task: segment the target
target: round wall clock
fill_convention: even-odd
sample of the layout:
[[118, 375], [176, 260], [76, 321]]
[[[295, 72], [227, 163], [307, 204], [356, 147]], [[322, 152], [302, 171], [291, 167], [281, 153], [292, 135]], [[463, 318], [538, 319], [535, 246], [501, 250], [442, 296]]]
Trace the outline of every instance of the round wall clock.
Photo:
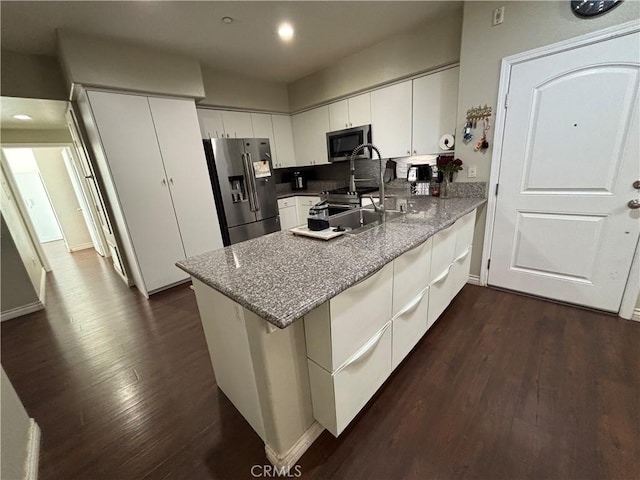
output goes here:
[[603, 14], [609, 11], [620, 4], [623, 0], [571, 0], [571, 8], [574, 14], [580, 17], [592, 17]]

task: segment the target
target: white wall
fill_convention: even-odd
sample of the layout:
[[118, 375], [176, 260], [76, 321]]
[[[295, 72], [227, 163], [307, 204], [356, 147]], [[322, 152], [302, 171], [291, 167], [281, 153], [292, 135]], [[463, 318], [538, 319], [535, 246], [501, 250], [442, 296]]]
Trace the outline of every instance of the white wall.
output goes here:
[[0, 57], [0, 92], [1, 96], [61, 100], [68, 100], [68, 95], [60, 67], [56, 58], [42, 55], [35, 55], [2, 50]]
[[0, 382], [1, 410], [1, 462], [0, 478], [8, 480], [18, 480], [27, 478], [28, 469], [29, 447], [32, 433], [31, 428], [31, 422], [29, 417], [7, 376], [2, 367]]
[[197, 60], [111, 39], [83, 35], [72, 32], [58, 31], [59, 57], [68, 88], [74, 83], [85, 85], [165, 95], [172, 95], [203, 99], [205, 95], [200, 66]]
[[[462, 17], [462, 8], [445, 17], [428, 21], [419, 26], [339, 60], [329, 67], [292, 83], [288, 85], [290, 107], [293, 112], [340, 97], [442, 66], [457, 62], [459, 58]], [[367, 28], [375, 28], [374, 24]]]
[[3, 313], [5, 312], [37, 303], [39, 300], [37, 292], [32, 284], [10, 232], [2, 215], [0, 225], [0, 266], [0, 305]]
[[45, 148], [34, 148], [33, 152], [42, 178], [48, 193], [61, 228], [68, 248], [72, 251], [93, 246], [92, 241], [85, 222], [62, 156], [62, 147], [47, 147]]
[[262, 111], [289, 113], [288, 93], [286, 83], [267, 82], [230, 73], [217, 71], [209, 67], [202, 66], [202, 74], [206, 96], [203, 100], [199, 101], [198, 105], [239, 108]]
[[68, 130], [64, 129], [46, 130], [24, 129], [1, 129], [0, 134], [1, 140], [3, 144], [24, 144], [28, 145], [41, 144], [48, 144], [52, 143], [56, 144], [65, 143], [72, 143], [72, 139]]
[[[469, 107], [488, 104], [495, 112], [499, 82], [500, 62], [503, 57], [522, 52], [635, 19], [640, 18], [640, 1], [626, 1], [604, 16], [593, 19], [580, 19], [571, 13], [569, 0], [556, 1], [501, 1], [495, 2], [465, 1], [460, 56], [460, 76], [457, 123], [458, 137], [465, 121], [466, 111]], [[466, 169], [458, 174], [457, 181], [488, 181], [490, 172], [492, 143], [486, 153], [473, 152], [473, 141], [468, 146], [458, 140], [455, 150], [456, 157], [462, 159], [466, 167], [477, 166], [477, 179], [467, 179]], [[477, 219], [470, 273], [479, 275], [487, 209], [482, 208]], [[491, 24], [493, 9], [505, 5], [505, 23], [494, 27]], [[493, 133], [493, 128], [489, 135], [491, 141]]]

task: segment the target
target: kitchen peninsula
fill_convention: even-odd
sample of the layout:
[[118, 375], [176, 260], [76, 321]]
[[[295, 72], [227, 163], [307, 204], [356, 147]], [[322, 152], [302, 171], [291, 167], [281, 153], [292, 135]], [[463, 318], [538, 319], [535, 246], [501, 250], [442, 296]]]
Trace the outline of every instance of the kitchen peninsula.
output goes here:
[[204, 331], [218, 385], [263, 440], [267, 456], [275, 466], [292, 466], [325, 428], [337, 437], [341, 433], [421, 338], [468, 280], [476, 208], [485, 202], [485, 198], [437, 198], [399, 195], [385, 200], [386, 209], [406, 209], [406, 215], [354, 236], [343, 236], [327, 242], [294, 236], [286, 230], [180, 261], [176, 264], [192, 276]]

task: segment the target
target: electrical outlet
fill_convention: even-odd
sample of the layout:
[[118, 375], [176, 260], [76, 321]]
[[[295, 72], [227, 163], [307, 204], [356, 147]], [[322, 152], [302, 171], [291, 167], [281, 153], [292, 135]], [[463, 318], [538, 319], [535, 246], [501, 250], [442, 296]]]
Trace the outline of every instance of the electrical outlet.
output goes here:
[[504, 21], [504, 14], [505, 8], [506, 7], [502, 6], [500, 7], [495, 9], [493, 13], [493, 23], [492, 21], [493, 26], [495, 26], [503, 23]]
[[475, 166], [470, 166], [468, 169], [468, 178], [476, 178], [477, 176], [477, 167]]

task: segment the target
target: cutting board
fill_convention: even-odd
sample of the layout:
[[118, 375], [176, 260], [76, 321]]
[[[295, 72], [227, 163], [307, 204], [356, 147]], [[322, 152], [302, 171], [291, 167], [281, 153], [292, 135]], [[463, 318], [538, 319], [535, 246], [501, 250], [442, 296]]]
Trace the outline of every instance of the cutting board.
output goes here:
[[347, 231], [341, 231], [339, 232], [333, 231], [333, 228], [329, 228], [324, 230], [316, 231], [309, 230], [307, 226], [301, 226], [290, 229], [289, 231], [296, 235], [305, 236], [325, 240], [329, 240], [336, 237], [343, 235]]

